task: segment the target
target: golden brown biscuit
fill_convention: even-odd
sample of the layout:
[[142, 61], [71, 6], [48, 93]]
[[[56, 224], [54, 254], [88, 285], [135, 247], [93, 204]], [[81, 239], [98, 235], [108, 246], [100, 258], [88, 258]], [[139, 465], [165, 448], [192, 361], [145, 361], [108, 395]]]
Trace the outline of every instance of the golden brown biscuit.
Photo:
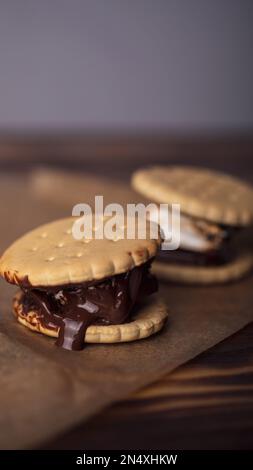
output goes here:
[[0, 273], [8, 282], [19, 285], [29, 282], [33, 286], [52, 286], [97, 280], [125, 272], [148, 261], [155, 256], [160, 245], [160, 239], [150, 239], [148, 225], [146, 239], [118, 239], [116, 236], [114, 240], [105, 239], [97, 240], [93, 238], [77, 240], [72, 237], [73, 216], [43, 225], [29, 232], [12, 244], [5, 252], [0, 260]]
[[159, 166], [146, 169], [141, 169], [134, 173], [132, 180], [133, 187], [144, 196], [157, 203], [169, 205], [168, 209], [161, 209], [160, 214], [161, 218], [160, 222], [162, 228], [165, 217], [173, 203], [179, 204], [181, 212], [180, 241], [177, 256], [159, 256], [154, 264], [154, 269], [157, 275], [164, 279], [185, 283], [209, 284], [226, 282], [241, 278], [252, 269], [252, 246], [240, 236], [250, 231], [253, 220], [253, 190], [251, 186], [231, 176], [207, 169], [183, 166]]
[[[146, 338], [156, 333], [162, 329], [167, 320], [168, 316], [167, 309], [163, 302], [158, 299], [158, 296], [154, 296], [149, 303], [145, 303], [141, 305], [133, 318], [133, 320], [128, 323], [117, 325], [104, 326], [100, 325], [92, 325], [87, 328], [84, 341], [87, 343], [109, 343], [128, 342]], [[53, 337], [57, 338], [59, 333], [57, 328], [53, 329], [46, 328], [41, 324], [38, 312], [32, 310], [27, 314], [23, 314], [23, 294], [20, 290], [15, 296], [13, 300], [13, 311], [18, 320], [21, 324], [34, 331]]]
[[216, 223], [239, 226], [245, 226], [250, 225], [253, 221], [253, 190], [248, 184], [228, 175], [206, 169], [182, 166], [158, 166], [139, 170], [133, 174], [132, 180], [132, 184], [135, 189], [149, 199], [159, 203], [176, 203], [180, 204], [182, 212], [194, 217], [202, 218]]
[[207, 266], [181, 265], [173, 263], [168, 263], [155, 261], [153, 265], [153, 271], [161, 280], [168, 280], [180, 283], [191, 284], [200, 284], [204, 285], [213, 284], [221, 284], [237, 280], [243, 277], [253, 269], [253, 253], [247, 250], [240, 252], [235, 258], [235, 259], [223, 265], [217, 266]]

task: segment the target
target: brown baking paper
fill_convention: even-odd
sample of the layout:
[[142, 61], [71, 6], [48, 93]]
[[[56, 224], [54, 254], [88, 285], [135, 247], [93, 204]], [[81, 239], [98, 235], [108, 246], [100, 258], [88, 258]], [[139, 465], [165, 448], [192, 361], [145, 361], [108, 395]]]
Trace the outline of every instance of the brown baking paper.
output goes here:
[[[225, 286], [204, 288], [175, 286], [171, 284], [161, 285], [160, 294], [164, 296], [169, 310], [169, 322], [164, 331], [148, 339], [132, 343], [108, 345], [88, 345], [82, 352], [71, 352], [57, 348], [52, 339], [32, 332], [18, 324], [11, 312], [12, 297], [16, 289], [3, 281], [0, 282], [0, 370], [1, 376], [0, 399], [0, 448], [36, 448], [62, 432], [95, 414], [111, 403], [122, 399], [139, 388], [157, 379], [240, 329], [253, 320], [253, 302], [252, 277], [235, 284]], [[61, 189], [65, 194], [65, 204], [59, 204], [60, 199], [57, 193], [58, 204], [49, 203], [45, 200], [51, 197], [47, 187], [46, 197], [42, 198], [41, 186], [36, 198], [34, 185], [28, 185], [26, 181], [13, 177], [1, 181], [0, 195], [1, 199], [0, 215], [1, 219], [0, 248], [2, 252], [17, 236], [41, 223], [69, 214], [66, 210], [66, 185]], [[80, 203], [78, 191], [72, 187], [71, 198]], [[100, 180], [93, 189], [97, 194], [101, 194]], [[84, 196], [85, 197], [85, 179], [83, 179]]]

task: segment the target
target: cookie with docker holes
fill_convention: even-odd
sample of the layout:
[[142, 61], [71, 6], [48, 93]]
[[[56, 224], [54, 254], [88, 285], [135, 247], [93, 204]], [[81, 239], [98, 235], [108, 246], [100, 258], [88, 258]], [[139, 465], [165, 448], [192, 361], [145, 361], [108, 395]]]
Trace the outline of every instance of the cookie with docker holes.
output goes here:
[[[253, 267], [253, 254], [250, 242], [253, 219], [253, 190], [250, 185], [231, 176], [207, 169], [201, 168], [181, 166], [158, 166], [136, 171], [132, 178], [132, 185], [137, 191], [153, 202], [168, 204], [177, 203], [181, 206], [180, 246], [176, 251], [161, 251], [154, 264], [154, 271], [161, 278], [178, 282], [194, 284], [208, 284], [229, 282], [240, 278], [247, 274]], [[163, 208], [160, 212], [160, 223], [162, 228], [166, 229], [163, 225], [168, 219]]]
[[[161, 241], [160, 237], [153, 239], [149, 236], [149, 228], [147, 224], [147, 235], [145, 239], [135, 239], [120, 238], [106, 239], [84, 238], [77, 241], [72, 234], [73, 218], [67, 218], [44, 225], [26, 234], [11, 245], [0, 258], [0, 273], [7, 281], [20, 287], [13, 300], [13, 311], [18, 321], [31, 330], [56, 338], [56, 344], [66, 349], [82, 349], [85, 343], [112, 343], [137, 340], [148, 337], [162, 329], [168, 317], [166, 308], [156, 295], [148, 296], [157, 292], [157, 280], [151, 272], [151, 265], [158, 251]], [[125, 225], [123, 231], [127, 230]]]

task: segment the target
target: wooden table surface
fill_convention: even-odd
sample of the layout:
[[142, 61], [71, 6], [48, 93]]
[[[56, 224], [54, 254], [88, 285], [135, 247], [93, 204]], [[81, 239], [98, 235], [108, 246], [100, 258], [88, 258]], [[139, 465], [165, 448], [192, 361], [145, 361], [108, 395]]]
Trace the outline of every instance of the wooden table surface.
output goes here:
[[[46, 448], [124, 449], [253, 449], [253, 324], [249, 326], [198, 357], [123, 402], [114, 405], [88, 422], [48, 443]], [[0, 169], [7, 171], [14, 171], [21, 175], [29, 167], [47, 164], [68, 168], [78, 168], [102, 174], [111, 174], [126, 181], [133, 169], [145, 163], [185, 163], [212, 167], [242, 176], [253, 182], [253, 140], [251, 136], [186, 138], [161, 136], [141, 137], [90, 137], [79, 135], [67, 137], [22, 137], [5, 136], [0, 139]]]
[[67, 448], [74, 449], [116, 449], [120, 450], [139, 449], [253, 449], [253, 325], [251, 325], [174, 371], [151, 386], [147, 387], [125, 401], [114, 405], [88, 422], [48, 444], [46, 448], [57, 449]]

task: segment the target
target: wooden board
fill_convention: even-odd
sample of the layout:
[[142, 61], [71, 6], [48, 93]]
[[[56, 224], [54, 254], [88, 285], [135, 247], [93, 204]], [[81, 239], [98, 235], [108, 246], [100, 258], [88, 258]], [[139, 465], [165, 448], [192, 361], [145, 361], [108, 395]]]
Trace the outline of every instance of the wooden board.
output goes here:
[[56, 449], [68, 448], [73, 449], [116, 449], [120, 450], [135, 449], [247, 449], [253, 449], [253, 324], [213, 348], [187, 364], [126, 400], [109, 408], [98, 416], [46, 445], [47, 448]]

